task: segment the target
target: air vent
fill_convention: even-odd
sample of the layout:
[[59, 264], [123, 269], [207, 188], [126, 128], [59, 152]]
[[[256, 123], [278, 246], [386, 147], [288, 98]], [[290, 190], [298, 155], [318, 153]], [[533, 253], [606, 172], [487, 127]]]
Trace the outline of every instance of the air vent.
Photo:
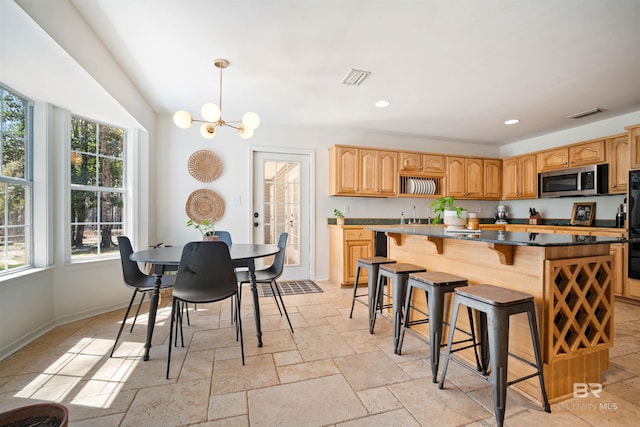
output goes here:
[[361, 85], [366, 78], [372, 73], [370, 72], [361, 70], [351, 69], [343, 79], [341, 83], [347, 85], [353, 86], [357, 86]]
[[567, 118], [573, 119], [577, 119], [581, 118], [598, 113], [602, 111], [601, 109], [596, 107], [591, 109], [580, 112], [567, 116]]

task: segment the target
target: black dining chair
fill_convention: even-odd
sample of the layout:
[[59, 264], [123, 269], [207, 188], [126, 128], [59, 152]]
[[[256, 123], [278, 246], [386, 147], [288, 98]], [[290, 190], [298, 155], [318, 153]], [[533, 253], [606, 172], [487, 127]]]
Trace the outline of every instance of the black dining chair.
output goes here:
[[244, 365], [244, 352], [241, 319], [239, 307], [240, 301], [234, 267], [227, 244], [220, 241], [194, 241], [186, 244], [183, 250], [174, 285], [172, 299], [172, 306], [166, 377], [169, 379], [172, 343], [175, 322], [177, 335], [179, 329], [182, 336], [181, 319], [181, 303], [209, 303], [235, 297], [236, 305], [236, 332], [239, 336], [241, 350], [242, 364]]
[[[142, 294], [131, 327], [130, 332], [132, 332], [134, 327], [146, 294], [153, 291], [155, 286], [156, 277], [144, 274], [139, 268], [137, 263], [133, 261], [129, 258], [133, 252], [133, 248], [130, 239], [125, 236], [117, 236], [124, 282], [126, 286], [133, 290], [133, 294], [123, 319], [111, 352], [110, 357], [112, 357], [122, 332], [135, 299], [138, 294]], [[173, 276], [163, 276], [161, 288], [168, 288], [173, 286], [175, 279]]]
[[[276, 280], [282, 275], [284, 269], [285, 253], [288, 233], [284, 232], [279, 236], [278, 246], [280, 250], [275, 256], [274, 260], [271, 266], [265, 269], [255, 271], [256, 283], [269, 283], [271, 288], [272, 294], [277, 305], [279, 311], [282, 316], [283, 309], [292, 333], [293, 329], [287, 310], [281, 295], [280, 288]], [[251, 283], [250, 271], [238, 271], [236, 274], [238, 279], [240, 290], [239, 297], [241, 297], [242, 284]]]

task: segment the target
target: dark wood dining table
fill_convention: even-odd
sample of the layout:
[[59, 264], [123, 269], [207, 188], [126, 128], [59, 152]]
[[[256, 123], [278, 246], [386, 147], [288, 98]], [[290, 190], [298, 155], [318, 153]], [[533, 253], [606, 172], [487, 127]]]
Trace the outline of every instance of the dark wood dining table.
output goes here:
[[[150, 304], [148, 327], [143, 360], [148, 360], [149, 356], [157, 311], [163, 274], [172, 267], [178, 266], [182, 255], [183, 246], [173, 246], [171, 247], [161, 247], [135, 252], [129, 256], [132, 261], [154, 265], [154, 274], [156, 278], [155, 287], [152, 293]], [[260, 319], [259, 299], [255, 278], [255, 260], [261, 258], [276, 254], [280, 249], [275, 245], [234, 243], [229, 248], [230, 254], [236, 268], [247, 267], [250, 273], [256, 331], [259, 347], [263, 346]]]

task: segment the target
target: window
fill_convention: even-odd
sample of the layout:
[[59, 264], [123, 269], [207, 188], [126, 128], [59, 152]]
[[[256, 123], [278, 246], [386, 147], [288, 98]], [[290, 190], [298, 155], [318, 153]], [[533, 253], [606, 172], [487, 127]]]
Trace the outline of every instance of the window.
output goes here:
[[125, 210], [124, 153], [125, 133], [124, 129], [90, 121], [73, 115], [71, 121], [70, 167], [71, 171], [71, 260], [85, 259], [89, 257], [110, 256], [118, 252], [116, 237], [123, 234], [124, 224], [123, 214]]
[[0, 175], [0, 257], [1, 267], [0, 274], [5, 274], [12, 271], [32, 265], [32, 252], [31, 201], [32, 187], [30, 162], [32, 107], [29, 101], [0, 85], [0, 110], [1, 114], [0, 125], [1, 144], [0, 149], [1, 170]]

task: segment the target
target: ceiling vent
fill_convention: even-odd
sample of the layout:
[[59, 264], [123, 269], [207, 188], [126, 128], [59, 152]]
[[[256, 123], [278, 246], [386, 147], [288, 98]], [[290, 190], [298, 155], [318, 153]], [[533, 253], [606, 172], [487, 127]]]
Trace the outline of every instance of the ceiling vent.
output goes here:
[[580, 112], [567, 116], [567, 118], [573, 119], [577, 119], [581, 118], [598, 113], [602, 111], [601, 109], [596, 107], [591, 109]]
[[370, 72], [361, 70], [351, 69], [343, 79], [341, 83], [347, 85], [353, 86], [357, 86], [361, 85], [366, 78], [372, 73]]

